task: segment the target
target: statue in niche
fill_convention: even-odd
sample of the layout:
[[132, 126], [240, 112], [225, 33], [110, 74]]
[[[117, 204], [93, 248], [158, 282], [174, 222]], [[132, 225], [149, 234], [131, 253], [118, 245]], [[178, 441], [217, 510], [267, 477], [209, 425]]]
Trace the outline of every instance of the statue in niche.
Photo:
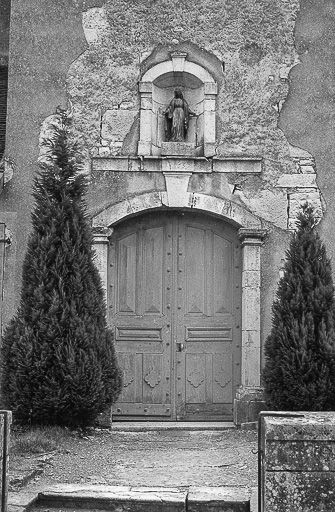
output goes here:
[[165, 112], [165, 126], [166, 140], [173, 142], [184, 142], [187, 134], [190, 116], [195, 116], [196, 114], [190, 111], [187, 101], [183, 98], [183, 94], [181, 90], [177, 88], [174, 92], [174, 97], [171, 101]]

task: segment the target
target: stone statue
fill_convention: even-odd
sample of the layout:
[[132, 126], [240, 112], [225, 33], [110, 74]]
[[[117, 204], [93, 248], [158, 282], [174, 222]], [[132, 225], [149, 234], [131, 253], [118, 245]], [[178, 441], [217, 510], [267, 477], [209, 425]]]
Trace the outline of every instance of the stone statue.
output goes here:
[[188, 127], [189, 121], [189, 117], [196, 114], [190, 111], [187, 101], [183, 97], [183, 92], [179, 89], [175, 89], [174, 93], [174, 97], [171, 101], [165, 112], [165, 126], [166, 140], [174, 142], [184, 142], [186, 138]]

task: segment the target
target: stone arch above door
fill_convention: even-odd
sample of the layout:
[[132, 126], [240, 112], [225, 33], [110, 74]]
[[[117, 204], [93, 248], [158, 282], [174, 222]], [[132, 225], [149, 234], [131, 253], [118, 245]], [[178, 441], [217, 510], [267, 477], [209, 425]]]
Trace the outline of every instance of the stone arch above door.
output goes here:
[[165, 154], [164, 145], [166, 141], [164, 133], [164, 111], [173, 96], [173, 92], [176, 87], [180, 88], [191, 109], [196, 115], [191, 118], [186, 142], [183, 146], [183, 151], [193, 156], [210, 156], [214, 155], [215, 137], [215, 120], [217, 85], [214, 79], [206, 69], [195, 63], [187, 60], [187, 52], [171, 52], [171, 59], [157, 64], [144, 73], [139, 83], [140, 105], [140, 139], [138, 145], [138, 154], [144, 156]]
[[[249, 411], [260, 399], [262, 390], [260, 386], [261, 364], [260, 320], [261, 258], [261, 248], [266, 232], [263, 228], [261, 220], [244, 207], [224, 198], [219, 198], [203, 194], [185, 192], [179, 199], [179, 204], [172, 207], [213, 215], [233, 224], [237, 228], [242, 247], [242, 317], [241, 332], [242, 336], [241, 359], [241, 386], [235, 400], [234, 413], [234, 420], [237, 424], [246, 421]], [[99, 269], [104, 289], [108, 294], [108, 280], [107, 275], [109, 238], [113, 231], [113, 225], [127, 218], [149, 211], [169, 209], [167, 192], [151, 192], [127, 199], [107, 207], [93, 216], [94, 245], [97, 257], [96, 262]]]
[[233, 223], [240, 228], [261, 229], [262, 225], [261, 219], [242, 206], [227, 199], [199, 193], [188, 192], [182, 190], [172, 205], [168, 192], [152, 192], [146, 193], [132, 197], [111, 205], [105, 208], [100, 212], [95, 214], [92, 220], [94, 228], [99, 226], [110, 227], [114, 224], [129, 216], [139, 214], [152, 209], [171, 207], [192, 209], [197, 211], [201, 210], [207, 213], [223, 217], [224, 219]]

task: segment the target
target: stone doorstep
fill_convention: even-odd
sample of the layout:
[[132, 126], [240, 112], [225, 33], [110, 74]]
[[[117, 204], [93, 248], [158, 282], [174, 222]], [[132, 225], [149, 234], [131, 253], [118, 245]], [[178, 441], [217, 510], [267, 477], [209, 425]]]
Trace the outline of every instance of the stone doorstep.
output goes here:
[[99, 485], [95, 486], [75, 485], [68, 484], [55, 486], [48, 491], [40, 492], [34, 496], [26, 494], [22, 496], [22, 503], [17, 499], [9, 499], [8, 512], [35, 510], [46, 507], [50, 509], [58, 508], [73, 509], [95, 509], [122, 512], [155, 512], [162, 510], [173, 512], [201, 512], [205, 509], [214, 512], [250, 512], [250, 506], [251, 496], [253, 492], [243, 487], [201, 487], [177, 488], [106, 486]]
[[233, 422], [164, 422], [144, 421], [140, 422], [124, 421], [117, 421], [113, 420], [112, 422], [111, 431], [143, 432], [150, 431], [167, 431], [171, 430], [188, 431], [218, 431], [234, 429], [236, 428]]

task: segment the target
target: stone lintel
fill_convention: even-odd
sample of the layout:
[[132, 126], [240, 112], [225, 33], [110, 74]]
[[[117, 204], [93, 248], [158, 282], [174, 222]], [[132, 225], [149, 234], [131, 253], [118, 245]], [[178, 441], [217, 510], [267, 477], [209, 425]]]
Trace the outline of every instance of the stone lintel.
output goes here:
[[[162, 172], [163, 162], [167, 159], [170, 163], [179, 161], [179, 168], [182, 161], [189, 166], [186, 162], [193, 162], [193, 173], [209, 173], [213, 172], [220, 173], [261, 173], [261, 160], [250, 158], [233, 158], [219, 157], [209, 158], [198, 156], [196, 157], [188, 154], [153, 156], [150, 155], [150, 143], [139, 142], [139, 150], [143, 156], [96, 156], [92, 158], [92, 163], [93, 171], [135, 172]], [[174, 143], [165, 143], [169, 145]]]
[[239, 237], [242, 243], [242, 245], [262, 245], [265, 237], [267, 233], [267, 230], [263, 229], [255, 228], [240, 228], [238, 232]]

